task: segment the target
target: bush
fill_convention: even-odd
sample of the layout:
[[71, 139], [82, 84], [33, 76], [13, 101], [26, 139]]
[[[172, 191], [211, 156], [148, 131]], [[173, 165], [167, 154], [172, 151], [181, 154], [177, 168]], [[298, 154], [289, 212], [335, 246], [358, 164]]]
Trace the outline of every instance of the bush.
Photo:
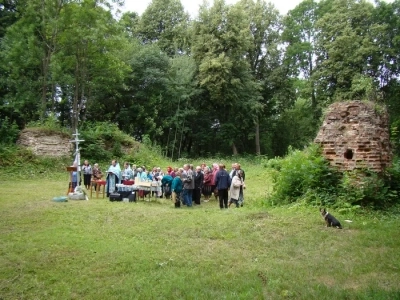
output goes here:
[[1, 138], [0, 143], [0, 147], [4, 147], [7, 145], [14, 145], [17, 140], [19, 134], [19, 130], [18, 127], [15, 122], [11, 123], [7, 117], [3, 120], [0, 120], [0, 134]]
[[303, 202], [320, 206], [331, 206], [348, 210], [352, 210], [361, 206], [378, 207], [382, 207], [390, 205], [398, 201], [398, 196], [400, 189], [400, 162], [396, 160], [392, 167], [388, 170], [386, 175], [381, 175], [366, 169], [359, 169], [352, 171], [340, 173], [330, 166], [328, 162], [321, 156], [319, 146], [312, 145], [302, 151], [289, 149], [289, 154], [283, 159], [276, 158], [269, 161], [265, 166], [271, 170], [274, 186], [272, 194], [268, 199], [269, 203], [276, 204], [286, 204], [294, 202]]
[[81, 158], [88, 158], [92, 161], [109, 161], [114, 158], [120, 159], [124, 156], [124, 152], [122, 150], [122, 146], [135, 148], [135, 143], [133, 138], [119, 130], [116, 124], [105, 122], [86, 122], [81, 129], [81, 138], [85, 141], [81, 143]]
[[297, 201], [301, 198], [306, 201], [319, 205], [324, 205], [333, 201], [332, 194], [334, 191], [333, 187], [337, 186], [339, 177], [337, 173], [329, 167], [329, 163], [320, 155], [320, 147], [314, 144], [302, 151], [289, 149], [289, 153], [284, 159], [273, 159], [266, 167], [273, 168], [272, 177], [274, 184], [274, 188], [269, 200], [276, 204], [286, 204]]

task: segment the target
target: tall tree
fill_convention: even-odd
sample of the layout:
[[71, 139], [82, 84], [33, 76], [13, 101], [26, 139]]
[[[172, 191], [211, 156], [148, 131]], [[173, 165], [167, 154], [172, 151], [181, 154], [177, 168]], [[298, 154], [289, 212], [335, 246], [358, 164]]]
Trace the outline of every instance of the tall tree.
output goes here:
[[280, 56], [279, 45], [281, 41], [280, 36], [282, 24], [281, 23], [281, 17], [278, 11], [272, 4], [268, 4], [262, 0], [252, 1], [254, 0], [243, 0], [236, 5], [245, 11], [251, 34], [251, 40], [250, 47], [246, 56], [250, 65], [255, 80], [262, 83], [262, 87], [261, 94], [264, 96], [268, 95], [271, 97], [264, 97], [260, 98], [260, 109], [255, 118], [255, 136], [256, 154], [261, 154], [260, 133], [260, 120], [265, 119], [268, 114], [268, 102], [272, 102], [273, 93], [277, 91], [274, 88], [270, 93], [266, 93], [271, 87], [271, 79], [269, 76], [276, 71], [275, 69], [280, 67]]
[[104, 104], [109, 107], [107, 110], [110, 117], [118, 122], [121, 128], [130, 134], [135, 136], [139, 140], [143, 139], [143, 135], [147, 135], [154, 141], [161, 135], [162, 131], [161, 125], [163, 120], [160, 119], [160, 113], [163, 109], [167, 87], [169, 60], [166, 54], [162, 52], [157, 45], [139, 45], [131, 56], [130, 63], [131, 72], [125, 78], [125, 90], [121, 92], [121, 97], [116, 101]]
[[189, 16], [184, 10], [183, 6], [179, 0], [153, 0], [141, 16], [138, 26], [138, 31], [140, 37], [144, 44], [153, 43], [157, 43], [158, 47], [171, 57], [178, 53], [186, 52], [185, 44], [186, 44], [187, 31]]
[[317, 25], [320, 30], [318, 34], [318, 46], [320, 53], [318, 57], [318, 67], [313, 77], [318, 80], [318, 84], [321, 88], [320, 91], [326, 95], [327, 99], [336, 100], [350, 99], [354, 97], [353, 86], [359, 81], [360, 76], [367, 77], [373, 77], [376, 72], [375, 68], [374, 59], [378, 49], [373, 41], [374, 39], [372, 28], [373, 24], [372, 14], [374, 9], [372, 4], [366, 1], [348, 0], [333, 0], [331, 9], [318, 20]]
[[318, 29], [316, 25], [318, 18], [318, 4], [313, 0], [304, 0], [292, 10], [290, 10], [284, 20], [284, 24], [285, 28], [282, 35], [282, 39], [287, 45], [285, 56], [285, 63], [289, 68], [291, 75], [296, 77], [300, 76], [306, 79], [308, 85], [305, 91], [303, 90], [304, 96], [311, 98], [311, 106], [315, 122], [319, 117], [319, 113], [317, 107], [317, 103], [314, 74], [316, 68], [317, 58], [317, 51], [316, 46]]
[[121, 86], [126, 74], [130, 69], [127, 63], [121, 56], [126, 46], [127, 41], [118, 23], [114, 20], [110, 11], [105, 9], [97, 1], [87, 0], [81, 3], [72, 3], [63, 10], [63, 20], [65, 24], [69, 23], [75, 25], [67, 27], [60, 35], [60, 43], [61, 50], [55, 58], [53, 65], [54, 75], [58, 82], [62, 93], [61, 97], [69, 104], [71, 124], [72, 129], [77, 128], [79, 120], [85, 120], [89, 107], [106, 93]]
[[192, 49], [193, 55], [199, 66], [198, 80], [201, 87], [207, 92], [210, 100], [210, 112], [214, 117], [214, 122], [211, 126], [218, 128], [218, 138], [226, 144], [231, 146], [234, 155], [238, 152], [237, 145], [238, 137], [249, 134], [249, 126], [254, 129], [254, 114], [260, 108], [259, 101], [259, 84], [254, 80], [249, 63], [245, 58], [248, 50], [251, 46], [251, 36], [246, 16], [240, 6], [229, 6], [222, 0], [217, 0], [211, 8], [203, 5], [200, 10], [199, 17], [194, 23], [193, 42]]

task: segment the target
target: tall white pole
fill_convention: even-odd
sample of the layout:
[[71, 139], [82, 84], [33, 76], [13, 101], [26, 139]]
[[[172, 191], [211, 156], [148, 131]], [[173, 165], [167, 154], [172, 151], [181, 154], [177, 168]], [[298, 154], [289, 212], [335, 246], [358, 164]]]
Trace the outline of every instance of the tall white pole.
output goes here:
[[78, 129], [76, 129], [76, 133], [74, 134], [75, 138], [74, 140], [70, 140], [71, 143], [75, 143], [75, 160], [77, 163], [77, 184], [79, 187], [80, 183], [80, 174], [81, 168], [80, 159], [80, 155], [79, 142], [83, 142], [85, 140], [79, 140], [79, 136]]

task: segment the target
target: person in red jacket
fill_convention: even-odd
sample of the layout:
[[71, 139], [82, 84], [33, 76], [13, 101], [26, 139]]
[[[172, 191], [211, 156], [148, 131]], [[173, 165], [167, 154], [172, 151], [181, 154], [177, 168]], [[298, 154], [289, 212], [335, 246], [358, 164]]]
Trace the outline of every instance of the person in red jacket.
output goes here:
[[203, 192], [202, 190], [204, 197], [205, 197], [204, 202], [208, 202], [212, 193], [213, 189], [213, 175], [209, 167], [207, 166], [205, 166], [203, 170], [204, 174], [203, 187]]

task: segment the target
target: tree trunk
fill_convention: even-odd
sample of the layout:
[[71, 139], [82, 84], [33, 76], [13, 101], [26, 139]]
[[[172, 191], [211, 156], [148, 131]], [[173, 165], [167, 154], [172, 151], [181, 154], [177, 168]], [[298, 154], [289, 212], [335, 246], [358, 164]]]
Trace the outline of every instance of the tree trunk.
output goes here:
[[260, 155], [261, 154], [260, 145], [260, 138], [259, 125], [258, 116], [256, 121], [255, 128], [255, 141], [256, 151], [256, 155]]
[[312, 76], [313, 72], [313, 66], [312, 55], [313, 54], [309, 53], [309, 74], [310, 78], [309, 79], [311, 86], [311, 103], [313, 116], [314, 122], [317, 122], [318, 118], [319, 118], [317, 110], [317, 102], [315, 92], [315, 87], [314, 80]]
[[78, 105], [79, 99], [79, 58], [78, 55], [76, 59], [75, 74], [75, 85], [73, 102], [72, 117], [72, 121], [71, 123], [73, 132], [77, 132], [76, 131], [78, 127], [78, 123], [79, 109]]
[[238, 153], [235, 143], [232, 143], [232, 147], [233, 155], [237, 155]]

